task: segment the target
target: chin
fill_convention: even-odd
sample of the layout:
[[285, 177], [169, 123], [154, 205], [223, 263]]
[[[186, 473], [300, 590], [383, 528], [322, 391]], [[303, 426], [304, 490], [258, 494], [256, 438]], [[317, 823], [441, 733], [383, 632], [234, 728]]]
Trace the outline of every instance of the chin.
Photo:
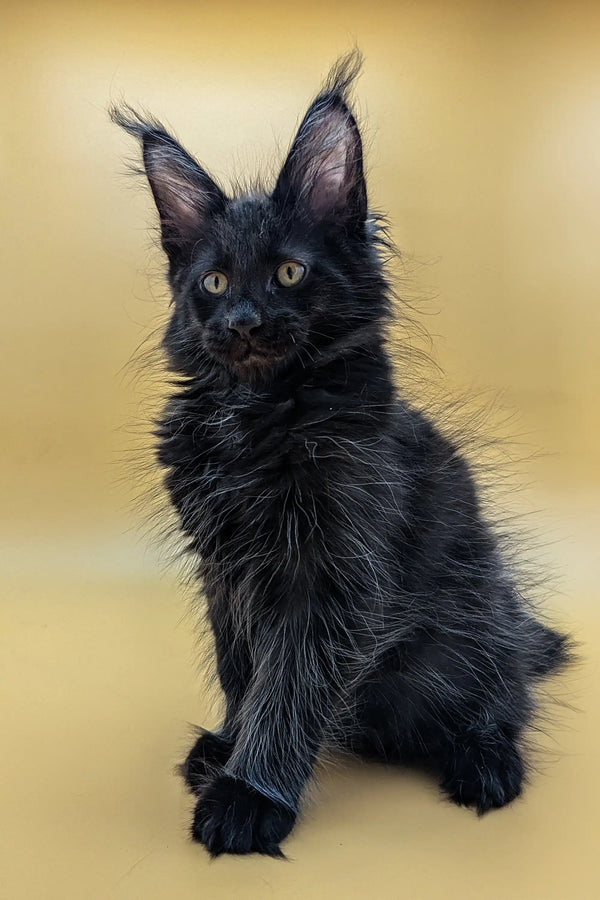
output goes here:
[[281, 368], [293, 358], [296, 352], [295, 344], [284, 345], [280, 343], [272, 346], [240, 345], [236, 344], [225, 347], [221, 346], [212, 346], [208, 343], [207, 348], [211, 356], [236, 375], [245, 380], [249, 380], [278, 372]]
[[275, 374], [286, 362], [290, 360], [292, 353], [288, 351], [282, 352], [267, 352], [255, 350], [250, 350], [244, 357], [235, 359], [228, 358], [227, 364], [237, 375], [247, 380], [252, 380], [257, 377], [263, 377], [268, 374]]

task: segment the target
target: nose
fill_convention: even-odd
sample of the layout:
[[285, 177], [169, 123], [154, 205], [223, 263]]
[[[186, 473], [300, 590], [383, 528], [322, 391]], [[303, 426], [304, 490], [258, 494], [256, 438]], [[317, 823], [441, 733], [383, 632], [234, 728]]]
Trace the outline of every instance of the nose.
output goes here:
[[262, 322], [260, 315], [255, 308], [248, 304], [244, 303], [235, 308], [230, 314], [227, 319], [227, 324], [229, 329], [236, 332], [239, 336], [248, 339], [257, 331]]

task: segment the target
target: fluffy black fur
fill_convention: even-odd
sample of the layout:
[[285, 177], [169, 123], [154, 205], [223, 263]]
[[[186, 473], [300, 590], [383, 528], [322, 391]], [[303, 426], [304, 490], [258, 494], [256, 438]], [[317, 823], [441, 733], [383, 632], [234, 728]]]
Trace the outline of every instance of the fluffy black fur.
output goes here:
[[[191, 834], [213, 854], [259, 852], [275, 855], [292, 828], [318, 753], [328, 746], [390, 762], [424, 764], [434, 769], [448, 798], [482, 812], [509, 803], [521, 793], [525, 769], [521, 741], [535, 711], [536, 681], [567, 661], [568, 641], [535, 618], [518, 590], [480, 509], [469, 468], [451, 441], [396, 393], [384, 337], [392, 306], [382, 260], [385, 241], [376, 217], [368, 212], [360, 134], [347, 97], [358, 60], [354, 56], [339, 63], [306, 114], [273, 191], [230, 198], [158, 123], [126, 109], [113, 110], [115, 120], [141, 141], [145, 168], [158, 208], [174, 303], [164, 342], [168, 363], [179, 379], [158, 428], [158, 457], [166, 472], [166, 484], [197, 564], [216, 644], [218, 673], [226, 700], [225, 718], [217, 733], [202, 732], [181, 770], [198, 800]], [[288, 259], [305, 267], [300, 283], [282, 288], [274, 273]], [[206, 288], [205, 275], [217, 271], [228, 278], [227, 290], [217, 297]]]

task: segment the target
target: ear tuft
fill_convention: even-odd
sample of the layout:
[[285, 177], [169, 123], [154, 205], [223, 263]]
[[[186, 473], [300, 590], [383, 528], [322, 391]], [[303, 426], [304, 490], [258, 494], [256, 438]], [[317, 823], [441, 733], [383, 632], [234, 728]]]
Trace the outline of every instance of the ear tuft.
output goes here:
[[346, 225], [364, 223], [367, 215], [367, 200], [363, 166], [362, 144], [359, 130], [348, 99], [349, 91], [361, 68], [362, 58], [356, 50], [337, 62], [331, 70], [322, 90], [310, 106], [300, 126], [278, 180], [273, 197], [279, 204], [300, 206], [316, 221], [333, 219]]
[[329, 72], [319, 96], [330, 94], [334, 94], [340, 97], [349, 105], [349, 94], [362, 69], [363, 63], [363, 56], [356, 46], [351, 51], [341, 57], [334, 63]]
[[163, 247], [171, 258], [179, 254], [181, 250], [201, 239], [203, 234], [210, 226], [210, 218], [220, 211], [226, 203], [226, 197], [211, 177], [183, 147], [170, 135], [159, 121], [150, 116], [143, 116], [127, 105], [110, 107], [109, 113], [112, 120], [141, 142], [144, 170], [150, 184], [160, 217]]

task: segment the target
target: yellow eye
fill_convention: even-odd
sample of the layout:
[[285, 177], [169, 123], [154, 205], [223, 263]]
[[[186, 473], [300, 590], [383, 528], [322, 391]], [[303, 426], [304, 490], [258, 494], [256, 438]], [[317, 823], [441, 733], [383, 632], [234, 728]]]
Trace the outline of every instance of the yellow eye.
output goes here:
[[221, 272], [213, 271], [208, 273], [203, 277], [202, 282], [205, 289], [210, 293], [214, 295], [220, 295], [224, 293], [228, 285], [228, 278]]
[[297, 285], [303, 278], [307, 268], [301, 263], [294, 261], [286, 261], [279, 266], [276, 271], [276, 281], [283, 287], [291, 287]]

